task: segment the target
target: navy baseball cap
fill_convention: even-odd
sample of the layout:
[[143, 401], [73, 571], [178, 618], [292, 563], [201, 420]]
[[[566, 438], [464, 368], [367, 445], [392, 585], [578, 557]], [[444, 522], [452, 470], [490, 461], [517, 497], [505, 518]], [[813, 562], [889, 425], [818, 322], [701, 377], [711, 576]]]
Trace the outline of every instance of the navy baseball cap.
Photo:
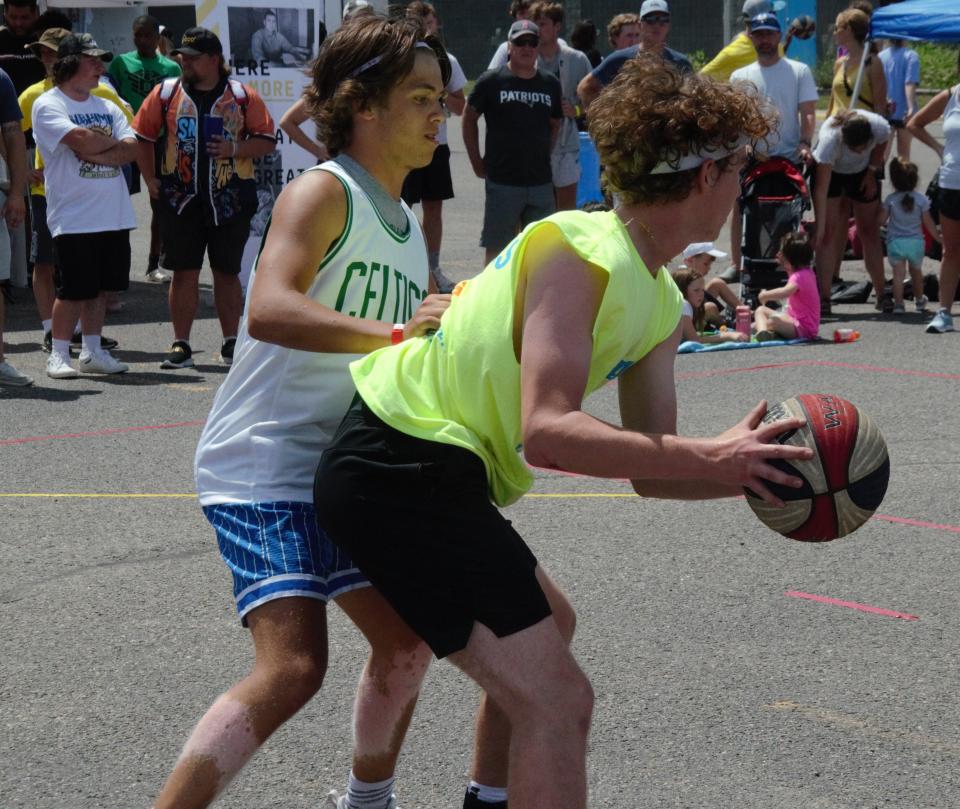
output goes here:
[[508, 33], [508, 40], [512, 42], [523, 36], [531, 36], [536, 37], [539, 41], [539, 28], [533, 21], [522, 19], [512, 23]]
[[776, 15], [772, 13], [763, 13], [749, 19], [748, 26], [750, 32], [754, 32], [764, 30], [769, 30], [781, 32], [781, 25]]

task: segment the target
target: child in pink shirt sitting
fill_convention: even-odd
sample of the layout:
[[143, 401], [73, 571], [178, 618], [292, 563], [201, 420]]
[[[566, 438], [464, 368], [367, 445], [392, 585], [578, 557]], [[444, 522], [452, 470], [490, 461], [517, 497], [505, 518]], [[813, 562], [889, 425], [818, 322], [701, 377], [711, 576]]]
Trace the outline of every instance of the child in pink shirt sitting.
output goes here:
[[755, 312], [756, 336], [758, 341], [796, 338], [817, 339], [820, 321], [820, 300], [815, 272], [811, 268], [813, 257], [813, 248], [807, 235], [802, 232], [790, 232], [783, 237], [777, 258], [788, 275], [787, 283], [783, 287], [761, 291], [758, 297], [761, 305], [773, 301], [788, 300], [784, 311], [776, 311], [764, 305], [759, 306]]

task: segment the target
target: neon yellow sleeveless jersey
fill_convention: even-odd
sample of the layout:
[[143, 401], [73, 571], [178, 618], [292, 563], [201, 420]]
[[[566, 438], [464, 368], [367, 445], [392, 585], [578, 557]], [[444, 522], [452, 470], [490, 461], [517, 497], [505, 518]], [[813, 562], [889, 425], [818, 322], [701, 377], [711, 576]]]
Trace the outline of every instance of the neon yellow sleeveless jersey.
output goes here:
[[585, 396], [613, 380], [671, 335], [680, 319], [682, 296], [666, 269], [651, 275], [636, 251], [622, 222], [614, 212], [566, 211], [527, 226], [481, 274], [460, 285], [435, 334], [379, 350], [351, 364], [350, 369], [359, 394], [375, 414], [392, 427], [414, 437], [458, 446], [476, 453], [485, 463], [492, 500], [500, 507], [514, 502], [531, 487], [533, 477], [523, 458], [521, 424], [520, 367], [513, 349], [514, 304], [524, 251], [532, 231], [548, 222], [558, 226], [565, 240], [582, 259], [610, 273], [593, 330], [594, 342]]

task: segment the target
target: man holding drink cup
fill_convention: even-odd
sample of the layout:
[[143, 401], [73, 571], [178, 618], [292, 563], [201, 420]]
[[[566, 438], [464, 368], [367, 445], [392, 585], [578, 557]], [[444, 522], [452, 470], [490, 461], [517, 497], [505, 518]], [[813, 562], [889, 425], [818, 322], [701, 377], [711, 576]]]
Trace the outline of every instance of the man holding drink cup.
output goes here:
[[[160, 367], [170, 370], [194, 365], [190, 334], [199, 299], [199, 273], [206, 252], [214, 278], [214, 300], [223, 335], [220, 360], [230, 365], [243, 302], [239, 277], [242, 257], [257, 199], [252, 161], [275, 150], [275, 125], [262, 99], [253, 89], [230, 77], [217, 35], [199, 26], [184, 32], [181, 47], [173, 51], [181, 56], [183, 80], [169, 79], [156, 86], [147, 97], [132, 123], [139, 140], [138, 165], [152, 198], [157, 199], [163, 250], [161, 266], [174, 272], [168, 297], [175, 340]], [[154, 169], [153, 150], [156, 142], [162, 143], [159, 177]]]

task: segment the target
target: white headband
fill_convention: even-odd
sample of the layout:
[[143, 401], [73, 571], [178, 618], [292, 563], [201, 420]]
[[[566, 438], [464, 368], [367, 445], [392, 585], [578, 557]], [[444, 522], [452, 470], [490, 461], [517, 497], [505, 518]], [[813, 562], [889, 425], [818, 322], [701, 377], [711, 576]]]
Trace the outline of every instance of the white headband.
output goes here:
[[676, 162], [664, 161], [659, 162], [648, 174], [658, 175], [683, 172], [698, 167], [708, 160], [719, 160], [729, 156], [751, 142], [749, 138], [742, 135], [732, 148], [706, 149], [684, 155]]

